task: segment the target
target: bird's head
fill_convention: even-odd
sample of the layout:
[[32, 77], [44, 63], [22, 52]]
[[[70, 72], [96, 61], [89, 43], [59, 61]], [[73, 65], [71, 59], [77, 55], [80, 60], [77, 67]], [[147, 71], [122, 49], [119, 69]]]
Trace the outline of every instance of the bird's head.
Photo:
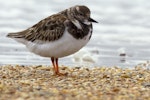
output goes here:
[[72, 6], [69, 10], [68, 8], [68, 16], [71, 21], [78, 27], [80, 27], [80, 23], [88, 25], [92, 24], [92, 22], [99, 23], [90, 17], [91, 13], [89, 8], [85, 6], [81, 5], [80, 6], [78, 5], [73, 7]]

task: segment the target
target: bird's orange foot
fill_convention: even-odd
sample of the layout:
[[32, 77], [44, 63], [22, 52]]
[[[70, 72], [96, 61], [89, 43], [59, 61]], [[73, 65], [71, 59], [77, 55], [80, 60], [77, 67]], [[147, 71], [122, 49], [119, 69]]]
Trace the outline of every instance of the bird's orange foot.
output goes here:
[[63, 76], [67, 76], [69, 74], [67, 73], [62, 73], [58, 72], [53, 75]]

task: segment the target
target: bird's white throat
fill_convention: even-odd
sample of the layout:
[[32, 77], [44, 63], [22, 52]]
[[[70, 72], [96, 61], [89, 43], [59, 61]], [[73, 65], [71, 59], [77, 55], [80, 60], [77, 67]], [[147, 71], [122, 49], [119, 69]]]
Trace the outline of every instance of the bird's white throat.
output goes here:
[[71, 22], [73, 22], [73, 23], [77, 28], [82, 30], [82, 27], [79, 21], [77, 20]]

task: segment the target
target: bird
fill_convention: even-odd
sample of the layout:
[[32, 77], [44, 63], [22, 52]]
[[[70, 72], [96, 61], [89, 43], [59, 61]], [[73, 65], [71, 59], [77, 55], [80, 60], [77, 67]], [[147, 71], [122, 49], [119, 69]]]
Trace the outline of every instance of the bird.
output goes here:
[[52, 15], [40, 21], [36, 24], [22, 31], [18, 32], [16, 32], [8, 33], [7, 36], [8, 37], [13, 39], [20, 43], [24, 44], [29, 51], [40, 56], [50, 58], [53, 66], [54, 71], [54, 75], [60, 75], [58, 76], [64, 75], [66, 74], [59, 71], [58, 59], [73, 54], [78, 51], [87, 44], [90, 39], [92, 35], [93, 29], [92, 23], [98, 23], [98, 22], [90, 17], [91, 16], [91, 12], [89, 8], [87, 6], [83, 5], [76, 5], [69, 8]]

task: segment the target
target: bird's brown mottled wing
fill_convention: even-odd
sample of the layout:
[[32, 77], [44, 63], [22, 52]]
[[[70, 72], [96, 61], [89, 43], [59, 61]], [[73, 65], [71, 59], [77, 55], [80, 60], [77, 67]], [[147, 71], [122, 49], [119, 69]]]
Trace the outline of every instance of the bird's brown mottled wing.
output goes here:
[[46, 41], [54, 41], [59, 39], [63, 34], [65, 30], [65, 26], [64, 23], [67, 18], [64, 15], [60, 14], [57, 14], [50, 16], [43, 20], [41, 20], [41, 21], [30, 28], [24, 31], [16, 33], [10, 33], [9, 32], [8, 37], [17, 38], [23, 38], [29, 41], [33, 42], [37, 40]]

